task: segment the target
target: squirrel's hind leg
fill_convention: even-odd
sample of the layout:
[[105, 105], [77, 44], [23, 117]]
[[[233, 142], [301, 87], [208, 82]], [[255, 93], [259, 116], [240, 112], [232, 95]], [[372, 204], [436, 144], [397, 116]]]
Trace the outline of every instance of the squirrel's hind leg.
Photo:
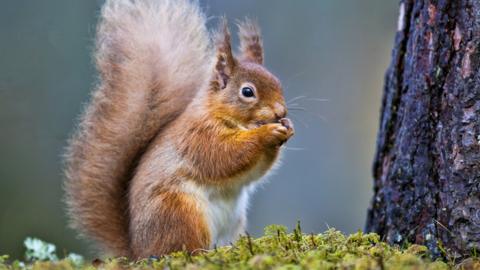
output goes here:
[[[169, 191], [161, 191], [151, 197], [143, 194], [142, 198], [130, 198], [131, 214], [130, 234], [131, 236], [131, 247], [133, 258], [146, 258], [150, 256], [159, 256], [176, 251], [184, 250], [188, 252], [194, 252], [209, 248], [211, 239], [210, 233], [204, 217], [197, 204], [196, 200], [186, 193], [182, 193]], [[142, 201], [145, 197], [149, 197], [148, 201]]]

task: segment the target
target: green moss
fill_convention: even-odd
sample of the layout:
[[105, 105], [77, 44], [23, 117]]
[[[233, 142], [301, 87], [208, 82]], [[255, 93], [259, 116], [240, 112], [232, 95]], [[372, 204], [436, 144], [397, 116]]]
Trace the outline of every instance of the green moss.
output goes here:
[[[130, 262], [121, 258], [107, 260], [100, 264], [102, 268], [107, 269], [129, 268], [134, 269], [263, 269], [410, 269], [449, 269], [454, 267], [442, 261], [434, 261], [430, 258], [426, 246], [412, 245], [404, 248], [394, 247], [380, 241], [379, 236], [375, 234], [365, 234], [360, 232], [347, 236], [336, 230], [331, 229], [321, 234], [303, 234], [299, 225], [289, 234], [286, 227], [273, 225], [266, 228], [264, 236], [256, 239], [249, 236], [244, 236], [233, 245], [191, 255], [186, 252], [178, 252], [156, 259], [147, 259], [136, 262]], [[90, 264], [77, 265], [70, 258], [57, 261], [37, 261], [27, 265], [28, 269], [96, 269]], [[8, 258], [0, 256], [0, 270], [7, 269], [21, 269], [25, 267], [20, 261], [7, 264]], [[470, 264], [480, 265], [477, 260], [471, 259]]]

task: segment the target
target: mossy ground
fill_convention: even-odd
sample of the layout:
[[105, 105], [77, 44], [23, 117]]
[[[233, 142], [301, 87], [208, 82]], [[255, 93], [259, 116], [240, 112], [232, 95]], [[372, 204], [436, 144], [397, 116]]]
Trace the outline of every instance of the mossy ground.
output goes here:
[[9, 269], [90, 269], [100, 268], [105, 269], [245, 269], [450, 269], [454, 268], [467, 269], [480, 269], [480, 261], [473, 258], [455, 266], [453, 262], [447, 262], [440, 260], [432, 260], [425, 246], [412, 245], [403, 247], [394, 247], [382, 242], [376, 234], [364, 234], [360, 232], [347, 236], [338, 231], [331, 229], [321, 234], [303, 234], [298, 226], [289, 234], [284, 226], [270, 226], [265, 229], [265, 235], [255, 239], [248, 236], [244, 236], [232, 246], [222, 247], [192, 255], [185, 252], [179, 252], [159, 258], [151, 258], [136, 262], [129, 262], [124, 259], [109, 259], [104, 261], [96, 260], [92, 263], [79, 263], [68, 258], [56, 261], [36, 261], [31, 263], [13, 262], [7, 263], [8, 259], [0, 257], [0, 270]]

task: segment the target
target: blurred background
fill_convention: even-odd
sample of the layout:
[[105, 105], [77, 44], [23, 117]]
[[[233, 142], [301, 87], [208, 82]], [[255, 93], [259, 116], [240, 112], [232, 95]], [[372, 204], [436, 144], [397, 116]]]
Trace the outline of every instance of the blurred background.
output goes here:
[[[299, 219], [305, 232], [322, 232], [329, 226], [349, 233], [363, 228], [372, 190], [371, 167], [375, 146], [384, 74], [388, 65], [395, 32], [398, 6], [397, 1], [373, 0], [333, 0], [311, 1], [272, 0], [268, 1], [244, 0], [240, 1], [200, 0], [201, 4], [212, 18], [209, 23], [214, 25], [219, 15], [226, 14], [231, 22], [246, 15], [257, 18], [263, 30], [267, 65], [283, 82], [287, 101], [304, 95], [293, 103], [305, 110], [292, 111], [291, 117], [296, 125], [296, 136], [288, 143], [282, 165], [268, 182], [256, 192], [250, 207], [248, 232], [259, 236], [267, 224], [285, 224], [291, 229]], [[94, 256], [87, 243], [77, 238], [76, 233], [68, 228], [62, 198], [62, 154], [69, 136], [96, 80], [95, 68], [91, 57], [96, 23], [102, 1], [88, 0], [17, 0], [3, 2], [0, 13], [0, 254], [9, 254], [16, 258], [22, 258], [24, 237], [34, 236], [56, 244], [60, 254], [65, 250]]]

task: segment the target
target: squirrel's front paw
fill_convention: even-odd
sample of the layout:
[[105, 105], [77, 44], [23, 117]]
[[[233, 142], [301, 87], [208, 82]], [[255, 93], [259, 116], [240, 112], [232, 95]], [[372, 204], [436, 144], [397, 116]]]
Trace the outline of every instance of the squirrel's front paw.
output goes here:
[[287, 118], [283, 118], [278, 122], [280, 123], [273, 123], [263, 126], [263, 128], [267, 129], [266, 136], [265, 135], [266, 142], [268, 145], [277, 146], [281, 145], [287, 141], [294, 134], [294, 130], [292, 122]]

